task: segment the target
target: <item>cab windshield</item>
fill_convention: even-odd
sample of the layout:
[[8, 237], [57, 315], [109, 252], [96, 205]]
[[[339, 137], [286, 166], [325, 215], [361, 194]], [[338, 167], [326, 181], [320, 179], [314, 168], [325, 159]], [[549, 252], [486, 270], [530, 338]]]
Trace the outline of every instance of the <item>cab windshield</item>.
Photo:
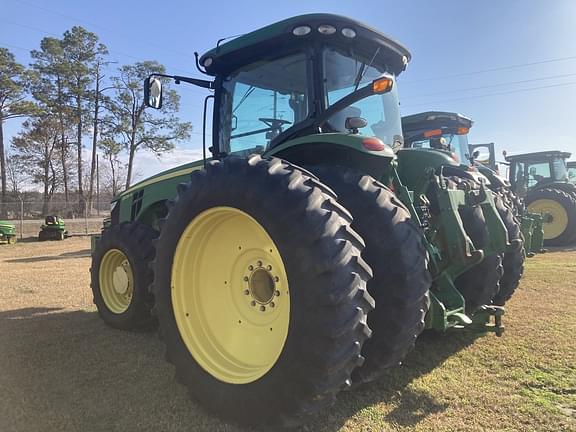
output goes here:
[[[399, 103], [395, 82], [390, 92], [383, 94], [376, 94], [360, 100], [341, 110], [328, 119], [327, 123], [331, 131], [345, 133], [349, 132], [345, 126], [346, 119], [352, 117], [360, 117], [367, 120], [368, 125], [361, 133], [379, 138], [385, 143], [394, 148], [402, 145], [402, 139], [401, 118], [399, 112]], [[347, 54], [331, 46], [324, 49], [323, 64], [323, 81], [327, 107], [331, 106], [346, 96], [363, 87], [383, 76], [394, 77], [386, 72], [386, 67], [373, 63], [379, 51], [374, 53], [372, 58], [363, 59]]]
[[466, 163], [469, 159], [468, 137], [466, 133], [461, 135], [450, 133], [445, 133], [445, 134], [413, 141], [411, 147], [418, 148], [428, 148], [444, 150], [452, 152], [457, 156], [459, 162]]
[[[312, 65], [305, 52], [298, 52], [274, 59], [263, 60], [246, 66], [223, 79], [219, 105], [219, 149], [224, 152], [245, 155], [256, 152], [263, 152], [275, 144], [282, 133], [309, 118], [318, 104], [324, 110], [351, 93], [369, 84], [375, 79], [386, 75], [393, 79], [384, 66], [375, 64], [378, 51], [372, 58], [362, 59], [329, 46], [322, 49], [322, 68], [311, 69]], [[362, 117], [369, 123], [360, 133], [381, 138], [388, 146], [402, 145], [401, 126], [396, 88], [394, 84], [391, 91], [385, 94], [372, 95], [354, 103], [331, 116], [322, 127], [322, 132], [349, 133], [345, 126], [346, 119], [350, 117]], [[314, 82], [322, 82], [323, 101], [313, 101]], [[321, 79], [310, 79], [321, 70]]]
[[551, 164], [552, 164], [554, 180], [563, 182], [568, 181], [568, 172], [565, 159], [561, 158], [553, 158]]

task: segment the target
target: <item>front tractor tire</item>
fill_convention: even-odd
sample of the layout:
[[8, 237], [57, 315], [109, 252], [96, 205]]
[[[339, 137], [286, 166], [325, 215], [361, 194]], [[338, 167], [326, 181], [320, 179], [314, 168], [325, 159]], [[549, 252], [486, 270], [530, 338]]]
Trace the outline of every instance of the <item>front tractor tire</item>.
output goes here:
[[178, 195], [163, 224], [157, 246], [163, 253], [157, 256], [154, 267], [155, 312], [160, 323], [160, 336], [166, 346], [166, 358], [175, 366], [177, 379], [188, 388], [191, 396], [210, 410], [232, 421], [246, 425], [286, 426], [298, 424], [333, 403], [338, 392], [350, 385], [352, 371], [362, 363], [361, 349], [370, 332], [365, 319], [375, 303], [365, 288], [372, 271], [361, 259], [362, 239], [350, 229], [351, 216], [336, 200], [334, 193], [303, 170], [279, 159], [268, 159], [252, 156], [246, 159], [232, 157], [208, 163], [207, 169], [193, 173], [190, 182], [179, 186]]
[[368, 316], [368, 324], [373, 332], [371, 339], [367, 341], [363, 348], [362, 353], [366, 360], [362, 366], [355, 370], [353, 377], [354, 383], [364, 383], [372, 381], [380, 376], [385, 369], [398, 364], [414, 346], [416, 338], [424, 329], [424, 319], [429, 307], [429, 289], [432, 283], [430, 274], [427, 268], [428, 258], [422, 242], [423, 232], [411, 221], [409, 212], [390, 190], [370, 176], [342, 167], [317, 167], [311, 169], [318, 177], [336, 192], [339, 200], [353, 215], [352, 228], [362, 236], [367, 244], [362, 255], [373, 270], [374, 276], [368, 283], [368, 291], [375, 300], [377, 306]]
[[548, 246], [564, 246], [576, 241], [576, 196], [559, 189], [545, 188], [529, 193], [525, 200], [529, 213], [543, 214], [544, 244]]
[[155, 256], [155, 250], [153, 243], [159, 233], [148, 225], [138, 222], [125, 222], [105, 229], [102, 234], [92, 254], [91, 283], [94, 298], [94, 302], [103, 321], [111, 327], [123, 330], [139, 331], [150, 330], [156, 327], [156, 319], [152, 316], [151, 311], [154, 301], [150, 288], [152, 281], [152, 272], [149, 267]]

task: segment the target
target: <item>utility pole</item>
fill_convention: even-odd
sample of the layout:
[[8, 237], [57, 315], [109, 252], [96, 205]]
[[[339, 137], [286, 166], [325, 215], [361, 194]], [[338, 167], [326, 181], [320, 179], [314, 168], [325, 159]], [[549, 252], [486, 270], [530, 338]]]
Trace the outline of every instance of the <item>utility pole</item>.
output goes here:
[[99, 196], [99, 188], [100, 184], [99, 177], [99, 154], [96, 154], [96, 201], [97, 211], [98, 217], [100, 214], [100, 210], [99, 203], [100, 205]]

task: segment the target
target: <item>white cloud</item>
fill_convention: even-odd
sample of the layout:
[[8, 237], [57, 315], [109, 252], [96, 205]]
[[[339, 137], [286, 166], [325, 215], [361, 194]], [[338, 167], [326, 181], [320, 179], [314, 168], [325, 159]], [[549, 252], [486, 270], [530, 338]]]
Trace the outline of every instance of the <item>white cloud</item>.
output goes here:
[[[132, 184], [138, 181], [142, 180], [162, 171], [184, 164], [202, 159], [202, 149], [195, 149], [177, 148], [170, 153], [165, 153], [159, 158], [149, 152], [143, 151], [139, 152], [135, 155], [134, 166], [134, 172], [137, 178], [133, 179]], [[127, 162], [127, 156], [122, 158], [122, 162]]]

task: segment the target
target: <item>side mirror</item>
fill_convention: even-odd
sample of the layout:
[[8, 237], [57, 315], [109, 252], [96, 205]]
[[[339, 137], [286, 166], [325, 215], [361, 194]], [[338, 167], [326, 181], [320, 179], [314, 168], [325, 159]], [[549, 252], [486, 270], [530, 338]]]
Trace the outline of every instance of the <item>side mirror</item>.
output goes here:
[[472, 155], [474, 159], [478, 159], [478, 158], [480, 155], [480, 151], [476, 150], [477, 151], [474, 151]]
[[151, 77], [147, 77], [144, 82], [144, 97], [145, 105], [152, 108], [156, 109], [160, 109], [162, 106], [162, 85], [161, 81], [157, 78]]

